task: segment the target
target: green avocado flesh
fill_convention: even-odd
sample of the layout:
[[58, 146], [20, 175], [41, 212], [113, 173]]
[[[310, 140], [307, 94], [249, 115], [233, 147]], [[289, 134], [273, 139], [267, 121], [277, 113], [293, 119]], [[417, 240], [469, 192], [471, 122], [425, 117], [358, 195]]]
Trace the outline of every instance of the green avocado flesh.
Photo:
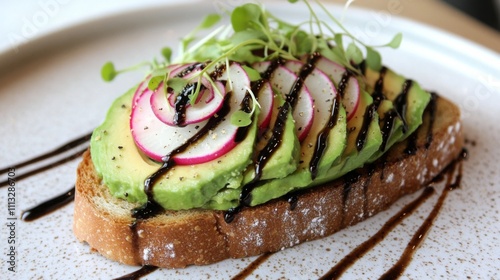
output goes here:
[[[143, 190], [145, 179], [159, 169], [161, 165], [149, 159], [137, 150], [129, 128], [130, 106], [134, 88], [114, 102], [107, 115], [105, 122], [94, 131], [91, 141], [91, 151], [92, 159], [98, 173], [102, 178], [104, 184], [108, 186], [113, 195], [131, 201], [145, 203], [147, 198]], [[251, 161], [256, 133], [256, 126], [254, 122], [245, 139], [228, 153], [212, 161], [203, 164], [176, 166], [167, 172], [153, 187], [155, 201], [165, 208], [174, 210], [196, 208], [201, 207], [221, 190], [225, 188], [239, 187], [243, 178], [243, 173]]]
[[[279, 148], [272, 155], [263, 168], [260, 180], [265, 180], [285, 177], [296, 170], [300, 157], [300, 144], [298, 138], [295, 133], [295, 124], [291, 109], [286, 116], [286, 120], [282, 138]], [[272, 128], [269, 128], [257, 143], [254, 151], [254, 155], [257, 156], [264, 148], [272, 136]], [[286, 101], [278, 94], [274, 96], [275, 101], [274, 102], [273, 115], [275, 118], [280, 108]], [[251, 182], [255, 176], [255, 166], [249, 166], [245, 173], [243, 184]], [[276, 120], [272, 119], [270, 122], [274, 124]]]
[[[406, 131], [403, 130], [403, 121], [401, 117], [396, 118], [393, 126], [392, 133], [388, 139], [384, 150], [379, 149], [371, 158], [370, 162], [377, 159], [389, 148], [396, 143], [405, 139], [415, 131], [422, 123], [422, 119], [423, 113], [430, 99], [430, 95], [427, 91], [423, 90], [418, 83], [411, 81], [411, 85], [407, 93], [406, 101], [404, 103], [406, 107], [404, 112], [400, 112], [406, 122]], [[402, 93], [405, 83], [410, 81], [388, 68], [386, 72], [383, 76], [383, 94], [385, 98], [377, 110], [380, 116], [381, 128], [383, 125], [383, 118], [388, 112], [396, 107], [396, 102]], [[381, 77], [381, 73], [368, 68], [365, 72], [366, 81], [368, 90], [372, 92], [377, 82]]]
[[[367, 117], [374, 102], [374, 87], [382, 75], [378, 72], [366, 68], [364, 77], [359, 76], [361, 92], [358, 108], [353, 117], [347, 122], [346, 109], [339, 105], [337, 123], [327, 134], [325, 149], [317, 165], [316, 178], [312, 175], [310, 167], [316, 144], [312, 139], [316, 139], [317, 129], [313, 137], [307, 137], [308, 141], [300, 143], [295, 133], [295, 124], [290, 111], [287, 116], [283, 131], [282, 141], [263, 168], [260, 179], [256, 180], [255, 164], [256, 158], [271, 136], [272, 126], [276, 118], [272, 119], [270, 128], [261, 135], [254, 120], [245, 139], [224, 155], [209, 162], [193, 165], [177, 165], [157, 180], [153, 188], [154, 200], [164, 208], [174, 210], [198, 208], [225, 210], [240, 205], [240, 195], [247, 184], [254, 183], [256, 187], [251, 190], [249, 205], [254, 206], [285, 195], [291, 192], [321, 184], [335, 179], [378, 158], [394, 144], [404, 139], [417, 129], [422, 122], [422, 116], [431, 96], [413, 81], [407, 93], [402, 112], [398, 102], [407, 79], [388, 69], [383, 78], [383, 98], [371, 117]], [[91, 150], [92, 160], [103, 184], [107, 185], [114, 196], [133, 202], [146, 203], [147, 197], [144, 191], [144, 180], [161, 168], [161, 163], [151, 160], [138, 149], [132, 136], [129, 125], [134, 88], [117, 99], [112, 105], [104, 122], [94, 131], [91, 141]], [[384, 119], [395, 110], [405, 115], [396, 117], [385, 144], [385, 149], [382, 151]], [[275, 96], [273, 112], [277, 112], [285, 102], [281, 96]], [[366, 127], [366, 137], [361, 148], [357, 144], [362, 127]], [[403, 118], [406, 122], [405, 130]]]
[[[280, 146], [272, 155], [262, 171], [261, 180], [282, 179], [296, 170], [300, 159], [300, 144], [297, 136], [295, 133], [295, 123], [292, 117], [292, 113], [290, 110], [287, 115], [283, 136]], [[212, 209], [225, 210], [238, 205], [241, 191], [241, 188], [233, 188], [229, 186], [215, 195], [204, 207]], [[265, 132], [263, 136], [256, 144], [254, 154], [255, 158], [268, 142], [272, 134], [272, 127]], [[252, 164], [248, 166], [241, 184], [243, 186], [251, 182], [255, 177], [255, 166]], [[280, 95], [275, 95], [274, 112], [278, 111], [285, 101]], [[271, 119], [271, 123], [275, 124], [275, 119]], [[268, 197], [266, 201], [270, 199]]]
[[[375, 112], [372, 119], [365, 119], [365, 115], [369, 114], [369, 107], [373, 102], [373, 100], [367, 92], [362, 91], [358, 109], [353, 117], [347, 124], [347, 131], [349, 131], [347, 138], [347, 146], [343, 153], [339, 162], [331, 167], [325, 175], [315, 181], [314, 185], [321, 184], [335, 179], [363, 165], [379, 148], [382, 142], [382, 136], [378, 120], [378, 114]], [[362, 127], [365, 121], [369, 121], [367, 136], [363, 146], [361, 150], [358, 150], [356, 143]]]
[[[315, 146], [315, 143], [303, 142], [301, 145], [301, 160], [296, 170], [291, 174], [285, 178], [263, 181], [261, 185], [254, 189], [251, 196], [252, 198], [250, 205], [252, 206], [264, 203], [271, 199], [280, 197], [292, 191], [306, 187], [312, 184], [313, 179], [309, 168]], [[334, 162], [339, 159], [346, 145], [346, 113], [344, 108], [340, 105], [339, 117], [336, 126], [329, 132], [327, 147], [318, 165], [318, 178], [325, 173]]]

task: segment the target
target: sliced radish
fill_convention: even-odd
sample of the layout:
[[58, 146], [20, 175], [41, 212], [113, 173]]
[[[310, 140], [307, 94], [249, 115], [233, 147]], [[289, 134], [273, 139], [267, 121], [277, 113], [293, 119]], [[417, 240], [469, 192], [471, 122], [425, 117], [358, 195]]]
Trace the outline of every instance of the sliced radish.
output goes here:
[[268, 69], [271, 64], [271, 62], [269, 61], [265, 61], [261, 62], [255, 63], [252, 65], [252, 68], [261, 73], [264, 73]]
[[[150, 80], [152, 76], [150, 74], [140, 83], [134, 94], [133, 99], [133, 105], [134, 107], [137, 103], [137, 102], [140, 97], [148, 87], [149, 80]], [[185, 69], [194, 64], [191, 63], [189, 64], [181, 65], [177, 64], [173, 64], [169, 65], [165, 68], [169, 71], [171, 76], [175, 76]]]
[[170, 77], [185, 77], [190, 74], [196, 71], [203, 69], [204, 65], [205, 64], [199, 63], [186, 63], [188, 64], [183, 64], [170, 71]]
[[271, 85], [268, 81], [263, 83], [260, 87], [259, 91], [256, 93], [256, 97], [260, 106], [260, 113], [258, 119], [258, 123], [259, 131], [262, 132], [267, 128], [268, 128], [271, 120], [272, 113], [274, 101], [274, 93]]
[[[351, 75], [348, 80], [347, 85], [343, 93], [342, 98], [342, 103], [346, 109], [347, 117], [348, 121], [353, 117], [357, 109], [359, 104], [360, 94], [360, 88], [358, 80], [353, 76]], [[346, 73], [346, 69], [339, 64], [336, 63], [325, 57], [320, 57], [315, 63], [315, 67], [321, 70], [333, 80], [338, 87], [342, 80], [344, 73]]]
[[148, 87], [148, 83], [151, 77], [151, 75], [148, 75], [139, 85], [136, 90], [133, 97], [133, 101], [132, 106], [135, 107], [140, 97]]
[[[315, 67], [308, 76], [303, 77], [305, 86], [308, 88], [313, 101], [313, 106], [315, 115], [311, 123], [312, 127], [304, 140], [305, 143], [316, 143], [316, 137], [329, 121], [332, 109], [337, 93], [335, 86], [329, 77], [325, 73]], [[299, 74], [304, 65], [305, 64], [299, 61], [286, 61], [285, 67], [297, 75]], [[297, 111], [298, 107], [294, 110]]]
[[[207, 90], [207, 88], [202, 89], [200, 93], [198, 94], [197, 99], [195, 103], [201, 102], [202, 98], [206, 105], [207, 104], [214, 98], [215, 92], [211, 86], [209, 86], [210, 90]], [[171, 107], [175, 108], [176, 98], [176, 94], [168, 94], [167, 98], [169, 103]], [[224, 89], [223, 91], [219, 91], [220, 94], [223, 95], [225, 91]], [[190, 106], [190, 104], [187, 105]]]
[[[228, 114], [217, 127], [212, 130], [196, 142], [191, 144], [184, 152], [171, 155], [177, 164], [184, 165], [199, 164], [213, 160], [227, 153], [236, 145], [235, 138], [238, 127], [231, 124], [231, 120], [230, 115], [239, 110], [242, 102], [250, 85], [250, 81], [243, 68], [238, 63], [233, 63], [222, 75], [220, 80], [228, 80], [229, 76], [231, 82], [226, 84], [226, 92], [232, 91], [229, 102], [230, 110]], [[139, 148], [148, 156], [154, 160], [161, 161], [165, 155], [169, 155], [177, 148], [185, 143], [207, 124], [208, 120], [195, 124], [186, 125], [185, 127], [173, 127], [165, 124], [157, 119], [150, 105], [152, 91], [145, 91], [139, 99], [137, 105], [132, 111], [130, 125], [134, 140]]]
[[140, 96], [136, 105], [132, 111], [130, 125], [133, 137], [138, 147], [149, 157], [157, 161], [161, 161], [162, 157], [168, 154], [174, 149], [179, 146], [191, 137], [195, 135], [199, 128], [203, 127], [207, 121], [196, 125], [190, 125], [182, 128], [169, 126], [157, 119], [150, 105], [150, 101], [153, 91], [147, 90]]
[[[186, 107], [184, 120], [182, 125], [194, 124], [208, 119], [212, 116], [222, 107], [224, 99], [225, 93], [224, 85], [220, 82], [216, 81], [214, 84], [216, 88], [215, 90], [209, 82], [204, 82], [205, 89], [202, 89], [198, 96], [198, 99], [196, 103], [192, 105], [188, 103]], [[175, 103], [176, 93], [165, 94], [164, 84], [162, 83], [156, 91], [151, 96], [150, 103], [151, 101], [151, 108], [158, 119], [168, 125], [176, 126], [178, 125], [173, 121], [176, 113]]]
[[[299, 141], [304, 140], [308, 134], [312, 126], [314, 118], [314, 102], [309, 89], [307, 85], [301, 88], [298, 94], [298, 98], [292, 114], [296, 125], [296, 131]], [[287, 96], [291, 91], [298, 77], [295, 73], [285, 67], [280, 65], [270, 74], [270, 81], [274, 89], [278, 91], [286, 99]], [[270, 65], [270, 62], [262, 62], [254, 65], [255, 69], [260, 72], [265, 72]]]

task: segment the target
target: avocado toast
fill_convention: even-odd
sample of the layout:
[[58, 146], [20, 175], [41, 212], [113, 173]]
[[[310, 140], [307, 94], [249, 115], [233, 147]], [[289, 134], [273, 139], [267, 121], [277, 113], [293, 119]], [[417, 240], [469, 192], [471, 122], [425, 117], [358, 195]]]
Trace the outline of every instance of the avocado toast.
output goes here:
[[[441, 98], [434, 98], [417, 84], [378, 64], [368, 46], [366, 61], [344, 50], [338, 36], [319, 39], [281, 22], [281, 29], [273, 30], [283, 42], [261, 37], [267, 34], [254, 25], [232, 20], [233, 39], [240, 49], [224, 48], [211, 57], [204, 57], [206, 45], [181, 55], [181, 61], [158, 66], [146, 80], [115, 101], [105, 121], [93, 134], [90, 152], [86, 154], [78, 172], [74, 227], [77, 237], [108, 257], [129, 264], [145, 264], [163, 267], [182, 267], [192, 264], [207, 264], [231, 257], [243, 257], [273, 251], [325, 236], [383, 210], [402, 195], [415, 191], [430, 181], [459, 154], [462, 146], [458, 111], [454, 105]], [[248, 21], [268, 26], [270, 15], [260, 6], [248, 4], [235, 9], [232, 15], [248, 14]], [[224, 45], [226, 41], [218, 39], [217, 44]], [[298, 43], [313, 41], [304, 47]], [[282, 35], [283, 26], [290, 29]], [[447, 137], [457, 139], [451, 144]]]

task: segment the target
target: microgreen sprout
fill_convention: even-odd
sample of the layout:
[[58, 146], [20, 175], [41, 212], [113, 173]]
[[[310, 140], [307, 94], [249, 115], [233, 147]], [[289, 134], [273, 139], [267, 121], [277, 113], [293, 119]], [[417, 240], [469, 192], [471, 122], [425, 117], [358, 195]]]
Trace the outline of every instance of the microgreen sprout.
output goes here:
[[117, 70], [112, 62], [107, 62], [102, 66], [101, 71], [101, 76], [104, 81], [108, 82], [113, 80], [117, 75], [122, 73], [127, 72], [133, 71], [145, 66], [149, 66], [150, 68], [154, 65], [150, 62], [146, 62], [140, 63], [131, 67], [126, 68], [121, 70]]
[[252, 122], [252, 116], [257, 108], [261, 108], [261, 107], [256, 98], [254, 93], [253, 92], [250, 88], [246, 87], [245, 89], [252, 99], [252, 108], [251, 112], [248, 113], [242, 110], [239, 110], [235, 112], [231, 115], [231, 124], [232, 124], [239, 127], [245, 127], [251, 124]]
[[[218, 91], [209, 73], [218, 67], [225, 64], [227, 70], [232, 61], [241, 63], [252, 81], [260, 79], [260, 74], [250, 67], [251, 63], [275, 59], [279, 57], [288, 60], [299, 60], [302, 56], [316, 52], [340, 64], [354, 72], [360, 71], [354, 66], [365, 60], [368, 67], [378, 71], [382, 63], [380, 53], [375, 49], [383, 47], [398, 48], [402, 40], [402, 33], [396, 34], [389, 43], [377, 46], [365, 44], [346, 29], [342, 23], [345, 12], [348, 7], [355, 0], [347, 0], [343, 12], [341, 21], [337, 20], [325, 6], [318, 0], [313, 1], [326, 14], [327, 22], [315, 12], [314, 8], [308, 0], [287, 0], [291, 3], [304, 2], [310, 15], [308, 20], [297, 24], [289, 23], [278, 18], [265, 9], [262, 5], [251, 3], [244, 4], [235, 8], [230, 14], [230, 21], [228, 25], [214, 27], [221, 20], [221, 16], [216, 14], [210, 14], [195, 28], [182, 39], [176, 59], [172, 60], [172, 50], [168, 47], [162, 49], [161, 53], [165, 62], [142, 63], [136, 66], [118, 71], [110, 61], [102, 67], [101, 75], [105, 81], [111, 81], [117, 74], [146, 65], [151, 67], [151, 77], [147, 87], [154, 90], [164, 81], [166, 92], [168, 88], [178, 93], [190, 83], [197, 83], [196, 89], [190, 96], [191, 104], [194, 104], [201, 89], [202, 78], [207, 79], [214, 89]], [[165, 68], [171, 64], [183, 64], [192, 62], [205, 62], [206, 66], [187, 78], [170, 77]], [[200, 31], [208, 30], [215, 28], [202, 38], [197, 37]], [[230, 85], [231, 77], [227, 77]]]

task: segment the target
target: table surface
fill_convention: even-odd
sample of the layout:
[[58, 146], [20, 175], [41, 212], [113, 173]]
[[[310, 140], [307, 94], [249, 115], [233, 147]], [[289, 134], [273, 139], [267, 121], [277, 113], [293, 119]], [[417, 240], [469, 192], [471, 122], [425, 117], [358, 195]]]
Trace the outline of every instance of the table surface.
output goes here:
[[[42, 37], [46, 34], [80, 22], [140, 6], [167, 2], [158, 0], [133, 1], [129, 0], [46, 0], [28, 1], [0, 0], [0, 51], [6, 49], [17, 69], [9, 69], [5, 60], [0, 59], [0, 68], [8, 69], [9, 75], [0, 74], [1, 120], [0, 133], [10, 145], [3, 149], [15, 147], [16, 153], [0, 152], [4, 164], [12, 163], [21, 154], [27, 155], [47, 150], [47, 143], [60, 143], [94, 127], [100, 121], [115, 93], [122, 93], [132, 80], [104, 85], [96, 70], [76, 72], [82, 69], [97, 69], [108, 59], [127, 62], [143, 60], [141, 51], [135, 58], [130, 49], [118, 50], [102, 48], [108, 43], [113, 46], [131, 39], [126, 35], [102, 37], [79, 48], [75, 47], [60, 53], [55, 52], [23, 65], [20, 58], [29, 56], [33, 46], [38, 54], [49, 47], [46, 40], [34, 40], [37, 36], [54, 43], [62, 36]], [[496, 79], [499, 65], [480, 64], [478, 73], [491, 74], [483, 69], [498, 68], [489, 76], [469, 75], [465, 62], [480, 60], [476, 57], [461, 53], [456, 63], [440, 65], [430, 59], [403, 66], [400, 71], [425, 82], [428, 88], [454, 96], [464, 105], [464, 112], [470, 115], [464, 126], [471, 136], [489, 130], [487, 137], [480, 138], [467, 164], [474, 168], [467, 171], [470, 176], [463, 179], [471, 187], [452, 194], [459, 202], [448, 204], [448, 211], [439, 217], [445, 226], [435, 227], [438, 238], [430, 237], [427, 244], [435, 254], [420, 253], [420, 268], [424, 269], [429, 260], [436, 260], [429, 270], [436, 268], [444, 273], [450, 269], [453, 273], [468, 271], [473, 275], [492, 275], [498, 268], [494, 264], [498, 259], [494, 253], [498, 220], [494, 213], [498, 208], [498, 175], [485, 179], [485, 174], [498, 174], [498, 166], [494, 164], [500, 156], [493, 143], [498, 142], [498, 115], [496, 110], [499, 98]], [[108, 275], [117, 276], [129, 268], [94, 260], [95, 256], [88, 254], [88, 246], [76, 244], [71, 232], [71, 219], [64, 218], [71, 214], [72, 207], [67, 208], [18, 233], [32, 237], [19, 254], [23, 262], [30, 265], [22, 266], [24, 275], [46, 273], [78, 273], [86, 278], [84, 273], [95, 271], [95, 276], [106, 270]], [[353, 5], [372, 8], [374, 18], [366, 20], [387, 20], [388, 15], [410, 18], [459, 35], [496, 51], [497, 56], [500, 49], [499, 34], [449, 7], [436, 1], [410, 0], [357, 0]], [[54, 182], [73, 183], [75, 162], [64, 167], [58, 176], [39, 177], [25, 184], [28, 190], [35, 186], [43, 186], [45, 190], [32, 200], [32, 191], [19, 191], [19, 209], [34, 205], [36, 201], [41, 201], [62, 190], [54, 187]], [[13, 36], [20, 36], [26, 31], [32, 46], [20, 46], [18, 51], [14, 53]], [[147, 49], [147, 53], [157, 52], [161, 44], [148, 46], [148, 40], [138, 40], [139, 48]], [[424, 68], [426, 61], [443, 70], [438, 78]], [[388, 253], [373, 256], [381, 260], [390, 259], [394, 247], [384, 247]], [[311, 246], [301, 250], [311, 255], [328, 249]], [[463, 239], [458, 242], [449, 236], [449, 231], [459, 233]], [[347, 245], [356, 243], [339, 242], [344, 253], [349, 251]], [[390, 218], [389, 211], [372, 225]], [[367, 266], [382, 268], [372, 258]], [[208, 0], [240, 3], [244, 0]], [[30, 242], [36, 243], [40, 250], [29, 247]], [[59, 280], [77, 277], [67, 277], [46, 277]], [[210, 267], [197, 269], [208, 271], [218, 270]], [[55, 250], [48, 243], [62, 245]], [[219, 271], [226, 271], [228, 266], [220, 265]], [[25, 124], [37, 123], [28, 130]], [[97, 29], [103, 25], [86, 24]], [[53, 3], [48, 8], [39, 3]], [[453, 228], [458, 222], [466, 226]], [[145, 38], [154, 38], [150, 31]], [[448, 71], [457, 64], [457, 71]], [[482, 187], [480, 192], [473, 191], [478, 186]], [[136, 30], [131, 34], [138, 36], [140, 31]], [[450, 82], [462, 79], [462, 84]], [[392, 214], [403, 205], [403, 200]], [[283, 253], [294, 255], [293, 250]], [[352, 240], [359, 242], [357, 234]], [[301, 254], [299, 260], [308, 258]], [[465, 273], [456, 278], [466, 278]], [[297, 264], [292, 257], [290, 264]], [[175, 4], [181, 0], [169, 0]], [[97, 22], [108, 24], [110, 20]], [[65, 269], [70, 266], [81, 269]], [[72, 36], [63, 32], [58, 35]], [[4, 160], [4, 155], [8, 155], [10, 159]], [[414, 275], [423, 275], [418, 270]], [[76, 64], [72, 55], [78, 58]], [[417, 28], [407, 33], [417, 32]], [[476, 228], [481, 228], [480, 236]], [[59, 261], [62, 265], [53, 265]]]
[[[179, 0], [145, 0], [141, 1], [129, 0], [111, 0], [107, 1], [89, 0], [59, 0], [37, 1], [18, 1], [6, 0], [4, 8], [0, 9], [0, 50], [14, 49], [33, 38], [54, 30], [60, 29], [72, 24], [118, 11], [153, 3], [177, 2]], [[357, 0], [352, 5], [372, 9], [374, 13], [374, 19], [378, 15], [383, 19], [392, 16], [404, 17], [442, 29], [460, 36], [500, 53], [500, 33], [446, 4], [436, 0], [380, 0], [376, 1], [370, 0]], [[346, 0], [324, 0], [327, 2], [343, 4]], [[243, 0], [230, 0], [235, 1], [243, 2]]]
[[[376, 1], [370, 0], [357, 0], [352, 5], [373, 9], [375, 12], [393, 15], [410, 19], [433, 26], [475, 42], [499, 53], [500, 53], [500, 33], [494, 29], [487, 26], [475, 19], [444, 3], [436, 0], [380, 0]], [[328, 2], [343, 4], [346, 0], [329, 0]]]

